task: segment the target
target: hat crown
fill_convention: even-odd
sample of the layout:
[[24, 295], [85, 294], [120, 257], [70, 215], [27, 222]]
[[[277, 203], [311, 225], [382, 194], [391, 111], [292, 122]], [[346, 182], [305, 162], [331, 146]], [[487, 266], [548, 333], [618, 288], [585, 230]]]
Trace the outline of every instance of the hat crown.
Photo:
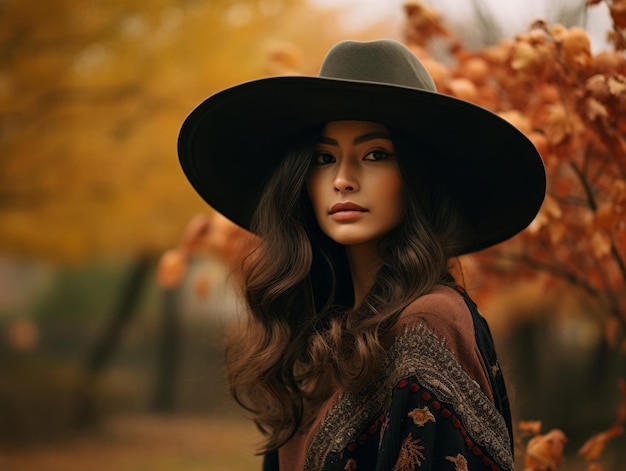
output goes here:
[[329, 52], [324, 60], [319, 73], [319, 77], [368, 82], [405, 87], [433, 92], [437, 91], [434, 81], [425, 67], [409, 49], [401, 43], [394, 40], [385, 39], [365, 42], [357, 41], [343, 41], [334, 46]]

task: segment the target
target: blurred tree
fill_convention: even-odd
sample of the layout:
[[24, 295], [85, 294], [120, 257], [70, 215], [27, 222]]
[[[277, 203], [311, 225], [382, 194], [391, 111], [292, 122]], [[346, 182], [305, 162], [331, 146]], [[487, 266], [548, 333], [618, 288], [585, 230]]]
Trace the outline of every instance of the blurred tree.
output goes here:
[[203, 206], [183, 176], [176, 159], [176, 135], [186, 113], [204, 97], [230, 84], [285, 70], [293, 62], [302, 71], [309, 71], [306, 60], [298, 56], [298, 46], [311, 51], [311, 64], [319, 64], [319, 55], [339, 35], [329, 15], [306, 10], [301, 0], [156, 0], [148, 2], [140, 0], [85, 1], [53, 0], [33, 4], [16, 0], [0, 1], [0, 169], [0, 251], [60, 260], [78, 260], [93, 256], [155, 253], [172, 244], [184, 223]]
[[[626, 355], [626, 131], [626, 0], [589, 0], [588, 5], [605, 3], [614, 25], [607, 37], [614, 48], [593, 55], [588, 34], [581, 28], [535, 21], [528, 31], [474, 52], [470, 51], [442, 25], [438, 13], [418, 1], [407, 3], [407, 42], [433, 73], [439, 90], [450, 95], [477, 103], [497, 113], [518, 128], [537, 146], [543, 157], [548, 178], [547, 196], [540, 212], [528, 229], [505, 243], [471, 256], [479, 262], [486, 282], [482, 293], [502, 290], [504, 281], [514, 284], [542, 273], [545, 288], [553, 288], [564, 282], [593, 303], [593, 311], [604, 331], [604, 343], [596, 347], [604, 353], [594, 358], [593, 394], [597, 394], [599, 372], [611, 375], [611, 364], [616, 365], [622, 397], [613, 426], [590, 439], [592, 453], [581, 448], [580, 453], [588, 463], [588, 469], [600, 469], [603, 444], [623, 433], [626, 422], [624, 384]], [[434, 36], [444, 36], [455, 65], [448, 67], [434, 59], [425, 50]], [[529, 471], [545, 468], [526, 462]], [[534, 366], [537, 370], [547, 358], [539, 358]], [[553, 441], [554, 435], [550, 433], [543, 437]], [[551, 354], [559, 351], [551, 344]], [[583, 388], [576, 383], [570, 390]], [[528, 442], [529, 453], [536, 454]], [[581, 400], [575, 406], [582, 409]]]
[[[81, 2], [60, 0], [32, 3], [15, 0], [0, 1], [0, 252], [55, 261], [82, 261], [96, 257], [132, 258], [126, 282], [101, 333], [85, 360], [86, 373], [77, 397], [77, 420], [84, 424], [93, 420], [95, 384], [116, 350], [126, 325], [131, 321], [155, 255], [174, 243], [187, 219], [205, 207], [182, 174], [176, 157], [176, 138], [185, 114], [206, 96], [229, 85], [265, 75], [298, 71], [316, 73], [321, 56], [341, 33], [330, 13], [313, 12], [302, 0], [89, 0]], [[175, 304], [175, 289], [164, 293], [163, 320], [153, 407], [164, 411], [173, 408], [180, 325]], [[307, 59], [299, 55], [300, 46], [310, 52]]]
[[[427, 0], [437, 11], [441, 12], [448, 26], [461, 40], [465, 48], [473, 50], [488, 46], [494, 45], [501, 39], [510, 37], [517, 31], [525, 30], [529, 23], [539, 18], [549, 23], [558, 22], [566, 26], [584, 26], [587, 20], [587, 0], [554, 0], [516, 1], [508, 2], [508, 6], [494, 1], [482, 0], [470, 0], [461, 5], [455, 0]], [[514, 30], [517, 26], [522, 30]]]

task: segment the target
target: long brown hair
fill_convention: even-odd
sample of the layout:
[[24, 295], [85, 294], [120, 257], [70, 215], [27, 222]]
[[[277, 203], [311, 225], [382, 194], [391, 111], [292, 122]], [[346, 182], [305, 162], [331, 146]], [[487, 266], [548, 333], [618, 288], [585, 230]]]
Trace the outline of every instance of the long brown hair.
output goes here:
[[[317, 403], [327, 398], [331, 391], [327, 385], [346, 391], [358, 390], [376, 375], [384, 354], [382, 337], [405, 307], [418, 297], [429, 292], [437, 285], [448, 281], [448, 262], [456, 250], [461, 220], [447, 196], [443, 177], [433, 174], [423, 156], [424, 148], [413, 140], [390, 130], [405, 183], [405, 214], [402, 223], [379, 243], [382, 264], [372, 288], [359, 306], [355, 306], [350, 273], [344, 248], [323, 234], [316, 223], [305, 186], [314, 151], [315, 134], [292, 146], [266, 186], [256, 211], [252, 228], [260, 237], [259, 244], [244, 263], [243, 293], [249, 313], [243, 324], [233, 330], [227, 344], [227, 371], [231, 392], [235, 400], [245, 409], [266, 437], [261, 452], [276, 449], [289, 440], [306, 419], [304, 402]], [[410, 171], [402, 162], [409, 158], [420, 159], [419, 172]]]

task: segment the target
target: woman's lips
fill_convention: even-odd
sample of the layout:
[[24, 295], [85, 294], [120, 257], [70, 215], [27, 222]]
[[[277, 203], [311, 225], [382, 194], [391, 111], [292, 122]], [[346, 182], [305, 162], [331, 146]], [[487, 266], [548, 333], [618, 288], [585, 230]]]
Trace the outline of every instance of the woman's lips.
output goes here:
[[329, 213], [334, 220], [339, 221], [347, 221], [355, 219], [361, 216], [368, 210], [355, 203], [351, 202], [340, 202], [333, 205], [330, 210]]

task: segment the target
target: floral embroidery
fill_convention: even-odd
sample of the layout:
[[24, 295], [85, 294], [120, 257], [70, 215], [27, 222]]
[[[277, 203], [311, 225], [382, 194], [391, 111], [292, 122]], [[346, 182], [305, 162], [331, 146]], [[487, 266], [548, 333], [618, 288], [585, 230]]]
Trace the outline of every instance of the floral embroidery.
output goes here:
[[426, 447], [420, 444], [420, 439], [413, 440], [411, 432], [403, 441], [399, 454], [398, 459], [392, 471], [413, 471], [416, 467], [420, 467], [422, 463], [426, 458], [422, 451], [426, 449]]
[[445, 457], [446, 460], [451, 462], [455, 464], [455, 471], [468, 471], [468, 464], [466, 458], [462, 455], [457, 453], [456, 457], [448, 456]]
[[413, 421], [417, 426], [424, 426], [428, 422], [436, 422], [434, 415], [430, 411], [426, 405], [422, 408], [417, 408], [409, 412], [408, 415]]
[[419, 383], [431, 391], [441, 402], [450, 404], [458, 415], [469, 435], [503, 468], [512, 469], [513, 465], [509, 435], [504, 419], [478, 385], [462, 368], [454, 355], [446, 346], [445, 341], [437, 337], [434, 332], [423, 324], [408, 326], [403, 334], [399, 335], [390, 349], [382, 369], [386, 374], [359, 392], [343, 394], [339, 396], [322, 422], [308, 450], [305, 462], [305, 471], [314, 471], [322, 469], [329, 455], [339, 453], [355, 440], [373, 418], [388, 411], [393, 399], [389, 393], [402, 379], [415, 376]]
[[356, 460], [352, 459], [349, 459], [346, 463], [345, 467], [344, 468], [345, 471], [355, 471], [357, 468], [357, 464]]

